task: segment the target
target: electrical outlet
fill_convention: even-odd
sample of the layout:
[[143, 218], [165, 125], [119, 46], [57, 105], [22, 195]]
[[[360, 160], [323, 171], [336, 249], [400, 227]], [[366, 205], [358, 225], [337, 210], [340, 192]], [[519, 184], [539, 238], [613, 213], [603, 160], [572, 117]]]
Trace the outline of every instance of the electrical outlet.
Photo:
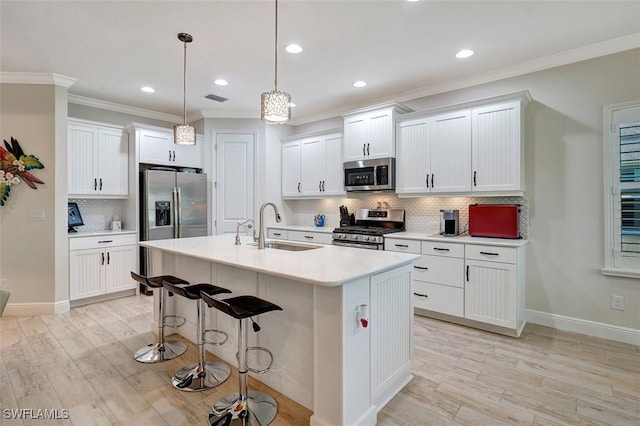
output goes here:
[[622, 296], [616, 295], [612, 295], [611, 298], [611, 308], [615, 310], [618, 310], [623, 311], [624, 309], [624, 297]]

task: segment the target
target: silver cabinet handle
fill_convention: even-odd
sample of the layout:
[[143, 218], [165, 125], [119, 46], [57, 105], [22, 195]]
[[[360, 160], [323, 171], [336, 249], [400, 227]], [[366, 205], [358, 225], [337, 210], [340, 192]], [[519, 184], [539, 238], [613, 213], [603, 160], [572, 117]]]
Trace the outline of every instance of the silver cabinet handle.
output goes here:
[[416, 296], [421, 297], [428, 298], [428, 295], [414, 292], [413, 294]]

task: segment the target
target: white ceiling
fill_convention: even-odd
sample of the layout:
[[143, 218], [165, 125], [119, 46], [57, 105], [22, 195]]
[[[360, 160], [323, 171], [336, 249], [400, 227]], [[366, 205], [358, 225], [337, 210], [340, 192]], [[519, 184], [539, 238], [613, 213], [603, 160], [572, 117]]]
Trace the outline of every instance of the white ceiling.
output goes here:
[[[388, 0], [366, 1], [351, 0], [279, 0], [279, 89], [289, 92], [297, 106], [292, 112], [296, 124], [336, 115], [355, 108], [392, 100], [406, 100], [445, 90], [640, 46], [640, 1], [422, 1]], [[181, 116], [182, 106], [183, 44], [176, 38], [179, 32], [189, 32], [194, 38], [187, 51], [187, 104], [188, 116], [259, 117], [259, 95], [274, 88], [274, 0], [144, 1], [0, 1], [0, 72], [56, 73], [79, 79], [69, 90], [70, 94]], [[284, 52], [284, 45], [296, 41], [305, 50], [297, 56]], [[477, 54], [466, 60], [455, 59], [455, 53], [462, 48], [472, 48]], [[218, 104], [202, 97], [209, 92], [230, 99]], [[156, 93], [147, 95], [139, 90], [142, 85], [154, 86]], [[358, 90], [351, 85], [356, 80], [365, 80], [369, 86]], [[228, 87], [214, 86], [216, 77], [230, 81]]]

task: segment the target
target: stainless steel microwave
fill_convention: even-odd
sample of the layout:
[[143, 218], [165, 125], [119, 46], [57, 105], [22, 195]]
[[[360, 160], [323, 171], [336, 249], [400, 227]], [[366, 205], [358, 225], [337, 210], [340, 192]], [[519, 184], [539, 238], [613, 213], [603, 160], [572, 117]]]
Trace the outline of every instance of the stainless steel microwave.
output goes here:
[[372, 159], [353, 161], [344, 163], [344, 186], [346, 191], [372, 191], [395, 190], [395, 158], [383, 158], [381, 159]]

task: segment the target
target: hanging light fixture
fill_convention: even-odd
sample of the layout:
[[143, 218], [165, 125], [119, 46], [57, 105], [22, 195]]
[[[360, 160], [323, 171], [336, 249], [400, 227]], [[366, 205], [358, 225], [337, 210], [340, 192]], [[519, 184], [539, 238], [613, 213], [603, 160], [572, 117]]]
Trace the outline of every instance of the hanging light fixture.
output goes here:
[[183, 97], [183, 123], [174, 125], [174, 143], [177, 145], [196, 145], [195, 128], [186, 124], [186, 56], [187, 44], [193, 41], [192, 35], [185, 33], [179, 33], [177, 37], [184, 45], [184, 52]]
[[278, 1], [275, 0], [275, 87], [273, 91], [261, 93], [261, 120], [266, 123], [271, 124], [283, 124], [287, 122], [291, 119], [291, 96], [287, 93], [282, 91], [278, 91], [277, 84], [277, 72], [278, 50]]

